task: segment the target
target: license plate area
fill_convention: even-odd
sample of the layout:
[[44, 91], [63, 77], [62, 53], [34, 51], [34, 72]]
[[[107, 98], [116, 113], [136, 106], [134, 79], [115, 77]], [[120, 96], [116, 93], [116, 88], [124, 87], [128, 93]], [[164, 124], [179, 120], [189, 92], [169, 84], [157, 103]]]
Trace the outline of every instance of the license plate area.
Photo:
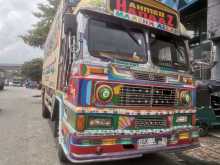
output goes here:
[[167, 139], [166, 137], [162, 137], [160, 138], [147, 138], [139, 139], [137, 142], [138, 149], [152, 148], [159, 147], [163, 147], [167, 146]]

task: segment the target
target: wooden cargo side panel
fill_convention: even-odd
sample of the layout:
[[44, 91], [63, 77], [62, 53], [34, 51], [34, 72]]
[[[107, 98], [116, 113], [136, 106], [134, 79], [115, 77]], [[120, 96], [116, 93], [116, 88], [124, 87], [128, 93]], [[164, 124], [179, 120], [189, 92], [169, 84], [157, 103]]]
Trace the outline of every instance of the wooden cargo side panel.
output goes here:
[[43, 86], [53, 89], [57, 89], [58, 79], [59, 67], [59, 63], [61, 44], [62, 24], [62, 11], [63, 9], [62, 4], [58, 11], [51, 27], [45, 46], [43, 70], [42, 81]]

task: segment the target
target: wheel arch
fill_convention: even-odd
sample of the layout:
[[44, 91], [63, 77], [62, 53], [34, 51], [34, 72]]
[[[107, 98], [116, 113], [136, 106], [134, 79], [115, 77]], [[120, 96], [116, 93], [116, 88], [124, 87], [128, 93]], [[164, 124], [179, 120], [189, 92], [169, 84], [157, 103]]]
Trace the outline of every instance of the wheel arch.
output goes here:
[[53, 122], [56, 118], [57, 117], [59, 116], [59, 120], [61, 118], [61, 114], [62, 112], [61, 111], [63, 107], [63, 102], [62, 98], [58, 97], [60, 96], [55, 96], [54, 99], [53, 104], [53, 108], [51, 118], [51, 119]]

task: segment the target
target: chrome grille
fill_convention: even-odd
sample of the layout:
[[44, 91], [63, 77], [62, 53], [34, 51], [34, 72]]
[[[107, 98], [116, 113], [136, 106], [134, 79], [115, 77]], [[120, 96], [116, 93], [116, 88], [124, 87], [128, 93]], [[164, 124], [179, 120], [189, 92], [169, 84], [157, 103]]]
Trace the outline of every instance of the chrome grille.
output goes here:
[[121, 106], [175, 106], [177, 100], [176, 99], [176, 89], [172, 88], [154, 87], [147, 87], [143, 86], [139, 87], [130, 85], [126, 85], [122, 87], [120, 92], [118, 105]]
[[150, 117], [148, 118], [139, 118], [135, 120], [135, 128], [154, 128], [156, 129], [163, 128], [167, 127], [167, 125], [165, 117], [159, 117], [153, 118], [155, 117]]
[[155, 81], [160, 82], [166, 82], [166, 76], [159, 74], [152, 73], [148, 72], [137, 71], [133, 71], [133, 74], [136, 79], [141, 80]]

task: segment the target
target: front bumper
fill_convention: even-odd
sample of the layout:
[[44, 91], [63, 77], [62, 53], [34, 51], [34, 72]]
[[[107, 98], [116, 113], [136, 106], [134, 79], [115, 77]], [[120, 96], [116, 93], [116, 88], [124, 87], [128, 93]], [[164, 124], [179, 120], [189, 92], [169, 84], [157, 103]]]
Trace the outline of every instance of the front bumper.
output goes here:
[[[173, 135], [177, 135], [180, 133], [178, 132], [165, 132], [167, 133], [162, 133], [147, 135], [142, 135], [120, 136], [108, 137], [111, 138], [127, 138], [129, 137], [133, 139], [132, 143], [127, 145], [119, 144], [118, 143], [111, 145], [91, 145], [93, 146], [88, 145], [84, 146], [75, 144], [70, 144], [69, 150], [71, 151], [66, 155], [71, 162], [76, 163], [97, 162], [106, 161], [120, 160], [133, 158], [137, 158], [143, 156], [143, 154], [161, 152], [174, 152], [186, 150], [199, 147], [200, 146], [198, 137], [192, 138], [192, 137], [187, 140], [179, 140], [174, 143], [171, 143], [170, 138]], [[138, 147], [137, 142], [138, 139], [149, 138], [153, 137], [159, 138], [164, 137], [168, 139], [167, 145], [153, 145], [148, 147], [140, 148]], [[105, 136], [103, 137], [82, 137], [74, 136], [73, 134], [72, 138], [77, 141], [77, 140], [88, 139], [95, 141], [99, 139], [106, 138]], [[195, 130], [183, 130], [179, 132], [190, 132], [195, 131], [198, 129], [193, 129]]]
[[195, 143], [193, 144], [185, 144], [176, 146], [164, 147], [152, 148], [141, 150], [130, 151], [111, 153], [105, 153], [98, 155], [100, 154], [92, 154], [80, 155], [72, 153], [69, 156], [68, 154], [68, 158], [71, 162], [76, 163], [82, 163], [97, 162], [112, 161], [117, 160], [121, 160], [135, 158], [141, 157], [145, 154], [149, 153], [162, 152], [177, 152], [191, 149], [195, 148], [200, 147], [200, 145], [199, 143]]

